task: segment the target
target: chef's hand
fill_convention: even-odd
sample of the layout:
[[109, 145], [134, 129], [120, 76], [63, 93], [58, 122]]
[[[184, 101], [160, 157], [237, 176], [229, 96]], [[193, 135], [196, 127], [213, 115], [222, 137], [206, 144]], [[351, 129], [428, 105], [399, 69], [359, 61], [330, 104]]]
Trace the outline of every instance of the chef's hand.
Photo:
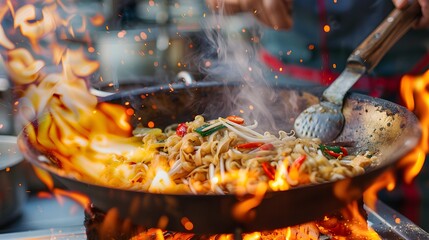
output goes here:
[[[416, 0], [419, 4], [421, 7], [422, 16], [417, 22], [415, 26], [417, 28], [425, 28], [429, 27], [429, 0]], [[398, 8], [400, 9], [404, 8], [408, 5], [408, 1], [406, 0], [393, 0], [394, 5]]]
[[[224, 10], [226, 14], [231, 14], [239, 12], [250, 12], [265, 24], [275, 29], [289, 29], [292, 25], [292, 0], [223, 0], [224, 4]], [[210, 8], [216, 11], [222, 10], [221, 9], [222, 0], [205, 0]]]

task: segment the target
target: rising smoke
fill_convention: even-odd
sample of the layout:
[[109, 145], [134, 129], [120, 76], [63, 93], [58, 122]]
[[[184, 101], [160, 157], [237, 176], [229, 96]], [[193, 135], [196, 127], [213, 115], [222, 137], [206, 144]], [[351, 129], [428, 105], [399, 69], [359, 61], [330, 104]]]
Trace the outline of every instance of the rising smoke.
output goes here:
[[[223, 1], [219, 1], [219, 8], [208, 17], [203, 19], [202, 26], [204, 34], [202, 40], [204, 44], [197, 58], [198, 68], [200, 72], [204, 74], [206, 81], [221, 81], [226, 84], [237, 83], [240, 85], [240, 91], [224, 95], [228, 98], [216, 104], [221, 104], [226, 108], [230, 109], [225, 112], [231, 112], [244, 117], [250, 120], [258, 120], [262, 129], [277, 129], [270, 106], [274, 102], [280, 104], [276, 92], [267, 76], [268, 69], [261, 61], [259, 57], [260, 44], [259, 40], [261, 36], [260, 26], [257, 21], [251, 16], [239, 15], [241, 16], [229, 16], [224, 13]], [[206, 110], [210, 113], [210, 108]], [[226, 87], [225, 91], [229, 91]]]

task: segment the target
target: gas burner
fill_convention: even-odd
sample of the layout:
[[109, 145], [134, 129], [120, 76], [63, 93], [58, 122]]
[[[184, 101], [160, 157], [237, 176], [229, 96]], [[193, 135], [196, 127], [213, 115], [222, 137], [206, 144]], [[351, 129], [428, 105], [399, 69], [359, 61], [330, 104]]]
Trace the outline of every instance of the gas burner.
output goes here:
[[[118, 212], [113, 209], [106, 213], [93, 206], [85, 211], [85, 219], [84, 224], [86, 231], [87, 239], [155, 239], [165, 239], [169, 240], [180, 239], [192, 240], [225, 239], [233, 239], [237, 240], [246, 239], [239, 230], [234, 234], [227, 235], [223, 234], [214, 235], [206, 234], [199, 235], [190, 233], [180, 233], [155, 229], [147, 229], [143, 227], [135, 225], [128, 221], [121, 220], [118, 215]], [[429, 234], [398, 213], [391, 209], [381, 202], [377, 202], [376, 207], [379, 210], [375, 211], [365, 205], [360, 203], [358, 205], [359, 211], [366, 220], [367, 225], [370, 226], [381, 239], [429, 239]], [[300, 239], [303, 237], [311, 237], [308, 239], [334, 239], [337, 237], [349, 238], [352, 234], [348, 226], [352, 222], [344, 220], [340, 213], [336, 213], [328, 216], [323, 219], [293, 227], [282, 229], [262, 232], [257, 234], [262, 238], [272, 236], [280, 236], [284, 235], [290, 237], [285, 239]], [[320, 235], [316, 236], [314, 231]]]
[[[42, 198], [35, 196], [31, 196], [28, 200], [24, 208], [22, 216], [11, 224], [0, 228], [0, 239], [70, 239], [80, 240], [95, 239], [97, 230], [95, 223], [92, 228], [87, 228], [91, 222], [99, 222], [106, 218], [106, 214], [100, 211], [96, 215], [87, 211], [84, 216], [84, 210], [79, 204], [68, 198], [62, 199], [61, 203], [55, 198]], [[402, 215], [378, 200], [374, 210], [366, 206], [363, 207], [367, 214], [367, 222], [376, 232], [383, 239], [429, 239], [429, 234]], [[127, 222], [122, 225], [105, 225], [104, 231], [125, 228], [136, 230], [132, 234], [143, 233], [145, 230]], [[118, 219], [113, 210], [108, 218], [114, 219]], [[188, 239], [198, 240], [191, 233]], [[167, 231], [168, 236], [172, 237], [173, 233]], [[198, 236], [202, 238], [207, 236]], [[130, 234], [127, 236], [134, 236]], [[124, 235], [123, 239], [126, 239]]]

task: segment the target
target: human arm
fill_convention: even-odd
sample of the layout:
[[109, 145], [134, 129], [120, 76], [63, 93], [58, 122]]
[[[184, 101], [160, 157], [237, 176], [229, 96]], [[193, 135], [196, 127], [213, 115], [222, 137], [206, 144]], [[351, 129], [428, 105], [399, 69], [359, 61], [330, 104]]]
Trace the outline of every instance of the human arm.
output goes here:
[[292, 16], [292, 0], [205, 0], [210, 8], [216, 11], [220, 11], [223, 7], [224, 12], [227, 14], [232, 14], [240, 12], [250, 12], [263, 23], [275, 29], [288, 29], [293, 25]]

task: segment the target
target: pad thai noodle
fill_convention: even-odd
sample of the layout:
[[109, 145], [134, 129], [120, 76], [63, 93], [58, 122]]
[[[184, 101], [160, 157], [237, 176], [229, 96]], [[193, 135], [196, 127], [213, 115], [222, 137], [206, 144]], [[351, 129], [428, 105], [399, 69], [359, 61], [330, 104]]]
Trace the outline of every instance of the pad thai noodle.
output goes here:
[[[169, 193], [222, 194], [235, 193], [239, 194], [254, 193], [258, 184], [265, 183], [269, 191], [280, 191], [299, 186], [337, 180], [362, 174], [367, 166], [374, 162], [376, 157], [370, 152], [365, 152], [354, 155], [349, 154], [346, 148], [342, 146], [323, 145], [319, 139], [305, 139], [296, 137], [293, 132], [279, 131], [276, 135], [268, 132], [262, 133], [257, 132], [258, 122], [247, 125], [242, 117], [232, 116], [206, 121], [203, 116], [199, 115], [192, 121], [169, 126], [165, 129], [137, 127], [133, 132], [134, 137], [141, 138], [142, 143], [138, 152], [142, 157], [129, 157], [121, 155], [114, 155], [112, 160], [101, 177], [107, 181], [110, 186], [124, 187], [141, 191]], [[118, 176], [118, 172], [124, 166], [128, 167]]]

